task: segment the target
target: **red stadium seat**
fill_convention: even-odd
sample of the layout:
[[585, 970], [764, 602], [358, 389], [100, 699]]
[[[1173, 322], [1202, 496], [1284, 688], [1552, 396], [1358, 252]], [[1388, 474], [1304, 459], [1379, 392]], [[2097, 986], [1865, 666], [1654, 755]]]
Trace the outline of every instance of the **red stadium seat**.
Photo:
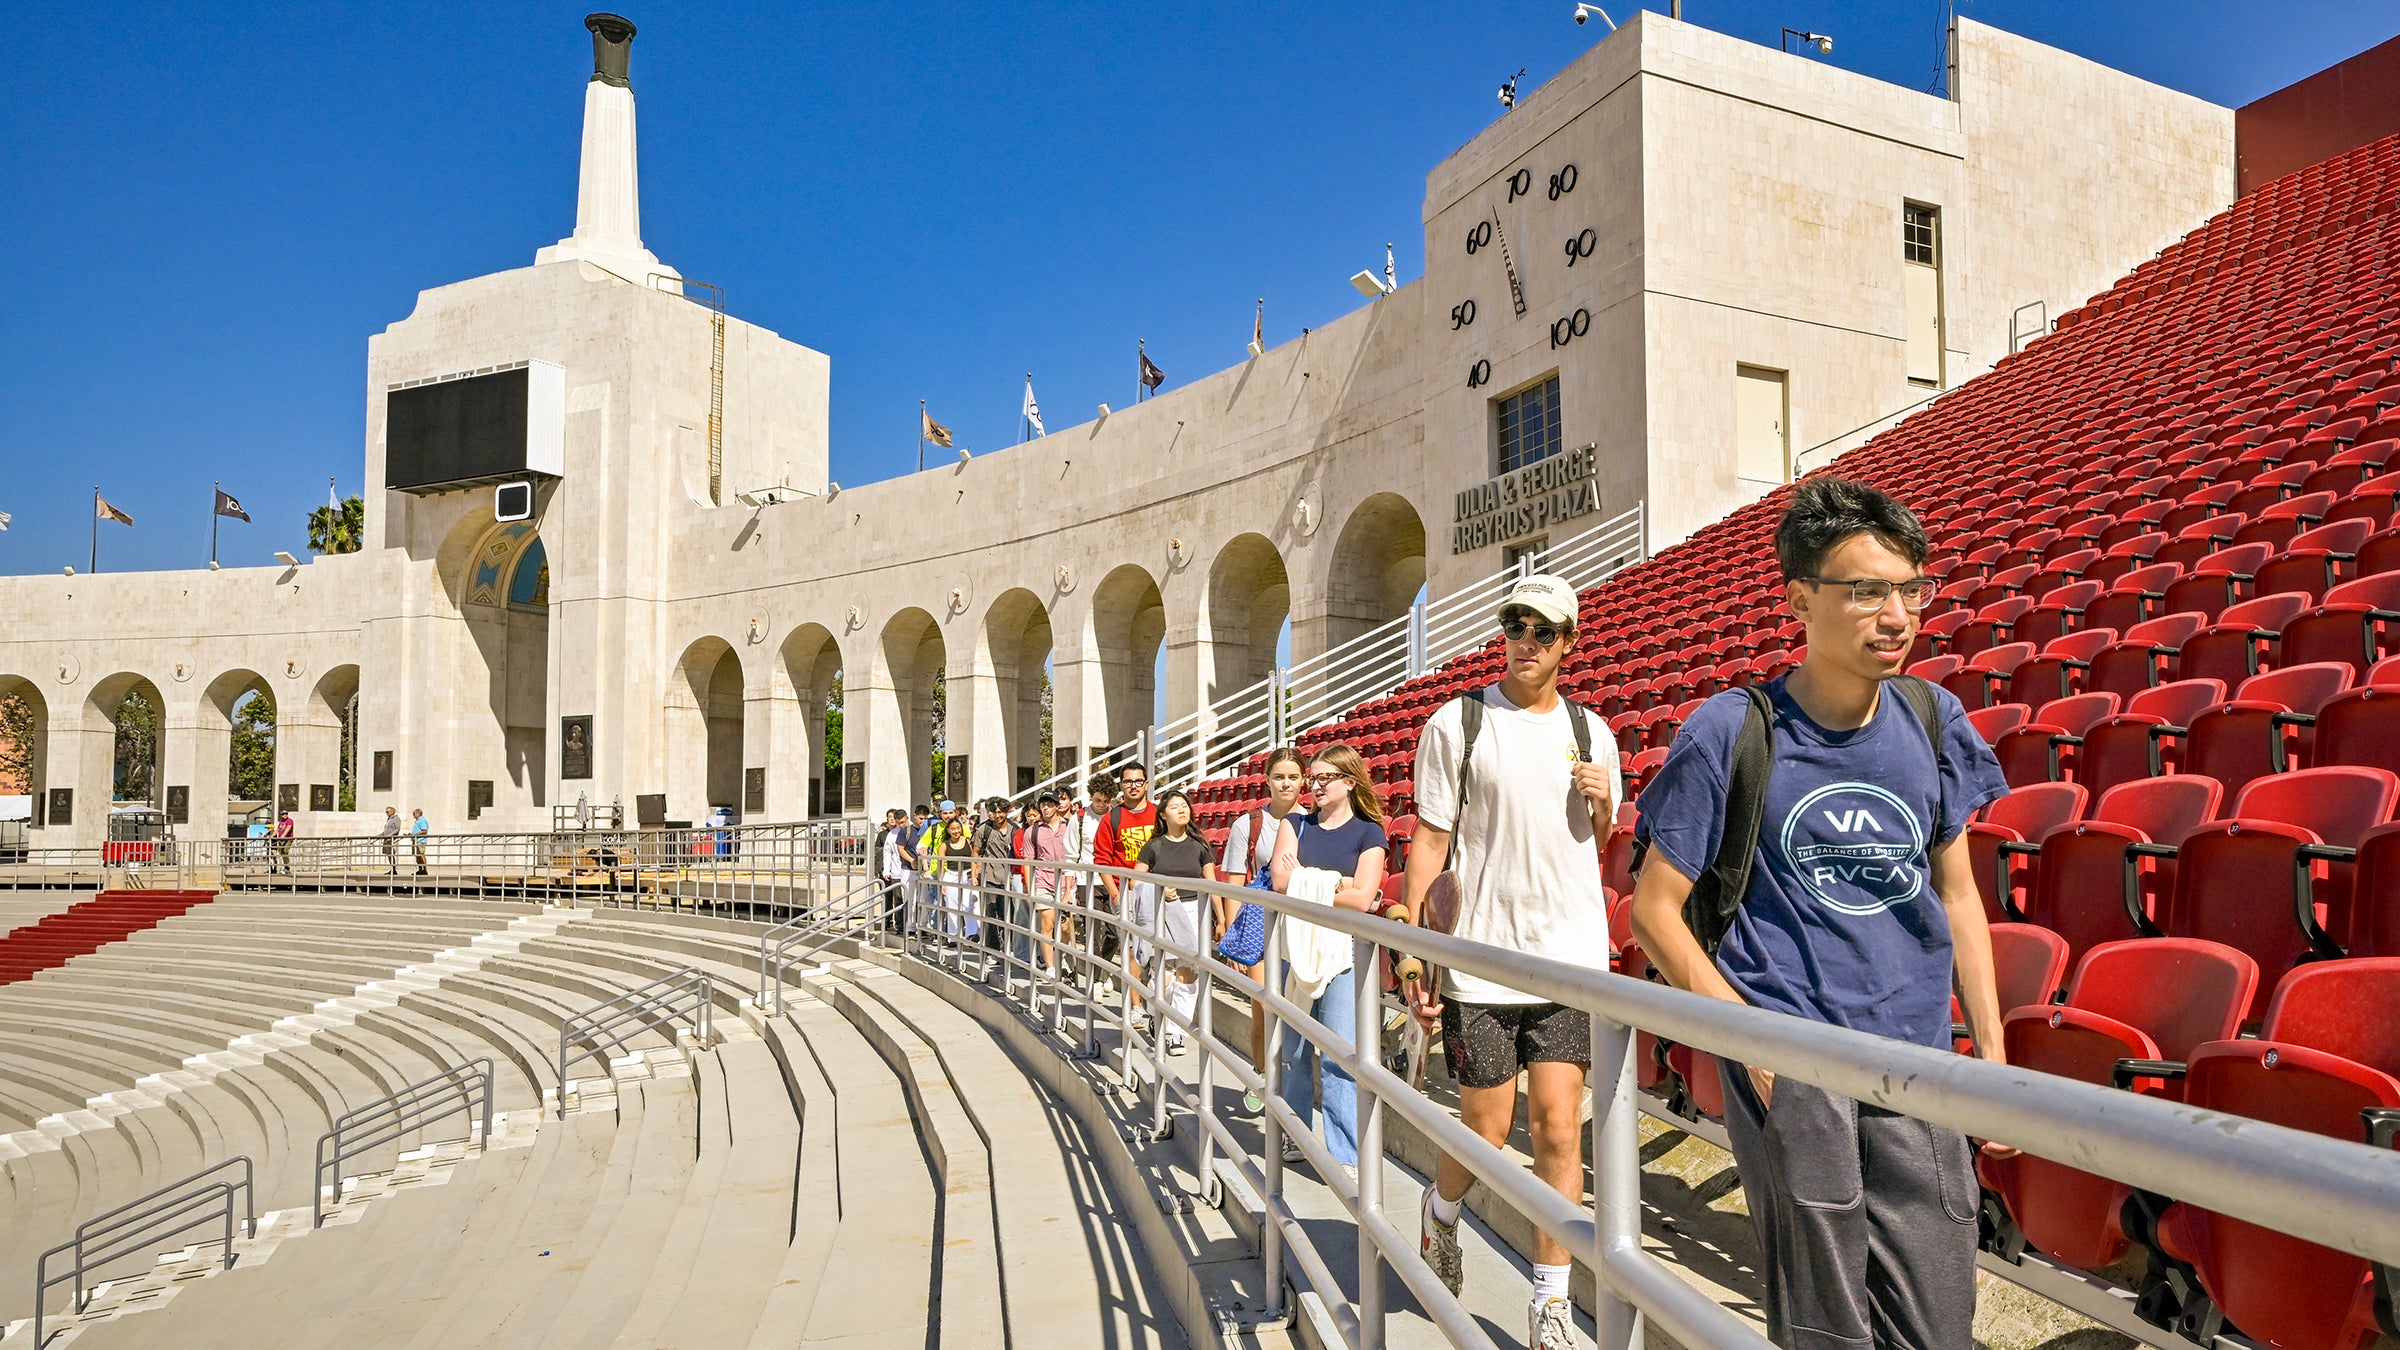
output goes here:
[[2352, 574], [2349, 570], [2372, 530], [2366, 521], [2348, 520], [2321, 526], [2298, 535], [2277, 556], [2261, 566], [2254, 587], [2259, 596], [2290, 592], [2307, 595], [2311, 601], [2321, 600], [2330, 588]]
[[2309, 759], [2311, 765], [2361, 765], [2400, 772], [2400, 689], [2367, 686], [2348, 690], [2326, 701], [2317, 710]]
[[2327, 592], [2324, 602], [2290, 621], [2285, 627], [2280, 659], [2288, 663], [2339, 661], [2350, 664], [2362, 678], [2380, 656], [2385, 624], [2400, 619], [2400, 573], [2379, 573], [2335, 586]]
[[[2366, 1113], [2400, 1109], [2400, 1048], [2388, 1010], [2400, 1004], [2400, 960], [2329, 962], [2294, 973], [2279, 989], [2259, 1041], [2223, 1039], [2197, 1048], [2190, 1058], [2184, 1093], [2190, 1104], [2338, 1138], [2390, 1145], [2372, 1136]], [[2275, 1346], [2362, 1350], [2378, 1339], [2376, 1274], [2367, 1260], [2193, 1206], [2178, 1202], [2166, 1208], [2157, 1224], [2157, 1243], [2168, 1255], [2191, 1266], [2207, 1300], [2185, 1305], [2176, 1329], [2204, 1343], [2214, 1341], [2228, 1319], [2254, 1342]]]
[[[2137, 912], [2138, 897], [2127, 893], [2128, 914], [2146, 934], [2204, 938], [2238, 948], [2257, 961], [2265, 979], [2278, 979], [2309, 954], [2312, 945], [2294, 917], [2293, 884], [2295, 869], [2317, 845], [2354, 850], [2368, 829], [2389, 820], [2394, 802], [2400, 799], [2400, 777], [2375, 768], [2333, 767], [2279, 774], [2249, 785], [2236, 799], [2231, 818], [2198, 827], [2179, 845], [2174, 885], [2155, 925]], [[2318, 906], [2346, 923], [2351, 866], [2320, 859], [2310, 863]], [[2253, 1017], [2265, 1011], [2254, 999]]]
[[2061, 934], [2073, 960], [2100, 943], [2135, 937], [2139, 931], [2128, 918], [2123, 894], [2129, 861], [2145, 914], [2154, 898], [2173, 884], [2174, 858], [2127, 855], [2132, 844], [2176, 845], [2196, 827], [2215, 817], [2223, 789], [2215, 780], [2170, 774], [2125, 783], [2100, 796], [2083, 821], [2056, 828], [2039, 837], [2040, 863], [2023, 906], [2025, 919]]
[[2027, 721], [2030, 710], [2021, 702], [1985, 707], [1971, 708], [1968, 712], [1969, 723], [1988, 744], [1994, 744], [2003, 736], [2023, 726]]
[[2280, 667], [2244, 681], [2230, 701], [2201, 710], [2183, 732], [2182, 771], [2214, 777], [2225, 784], [2228, 794], [2238, 794], [2254, 780], [2286, 770], [2296, 761], [2304, 764], [2311, 740], [2307, 730], [2320, 706], [2349, 685], [2352, 672], [2347, 666], [2331, 662]]
[[2161, 682], [2184, 643], [2205, 626], [2205, 620], [2197, 614], [2163, 616], [2136, 624], [2122, 634], [2118, 641], [2094, 656], [2084, 679], [2084, 690], [2113, 692], [2124, 700]]
[[2113, 629], [2090, 629], [2054, 639], [2041, 646], [2035, 656], [2015, 667], [2008, 684], [2007, 701], [2037, 705], [2075, 693], [2093, 658], [2117, 640]]
[[2267, 594], [2227, 607], [2214, 622], [2182, 643], [2176, 669], [2180, 678], [2217, 678], [2234, 687], [2262, 670], [2283, 626], [2308, 608], [2308, 599], [2299, 593]]
[[2046, 929], [2031, 924], [2000, 922], [1989, 925], [1998, 1002], [2003, 1012], [2026, 1006], [2048, 1006], [2063, 986], [2068, 967], [2068, 949], [2063, 939]]
[[1963, 668], [1940, 681], [1969, 710], [1990, 706], [1995, 700], [1996, 691], [2019, 665], [2033, 656], [2035, 647], [2029, 643], [2008, 643], [1974, 653]]
[[2084, 624], [2090, 627], [2109, 627], [2125, 631], [2163, 612], [2167, 588], [2182, 576], [2184, 569], [2180, 564], [2168, 562], [2150, 564], [2124, 573], [2113, 580], [2104, 594], [2085, 607]]
[[2273, 555], [2274, 547], [2265, 543], [2250, 543], [2220, 549], [2200, 559], [2188, 573], [2166, 587], [2164, 603], [2166, 613], [2200, 613], [2212, 619], [2242, 597], [2258, 569]]
[[[2012, 1065], [2101, 1085], [2120, 1082], [2119, 1065], [2128, 1060], [2182, 1061], [2202, 1044], [2234, 1036], [2257, 987], [2257, 967], [2245, 955], [2219, 944], [2169, 939], [2108, 943], [2092, 949], [2080, 963], [2064, 1007], [2019, 1007], [2007, 1016], [2007, 1058]], [[2130, 1191], [2124, 1184], [2029, 1154], [2010, 1155], [1987, 1146], [1977, 1163], [1979, 1178], [1995, 1193], [2028, 1244], [2067, 1264], [2094, 1270], [2112, 1265], [2126, 1256], [2130, 1243], [2119, 1218]], [[2170, 1086], [2149, 1078], [2153, 1092]]]
[[2126, 701], [2123, 712], [2089, 728], [2077, 753], [2077, 777], [2092, 793], [2102, 795], [2119, 784], [2167, 773], [2172, 761], [2162, 739], [2174, 729], [2185, 727], [2198, 712], [2223, 700], [2225, 683], [2214, 679], [2180, 680], [2145, 690]]
[[2019, 844], [2039, 839], [2058, 826], [2081, 818], [2088, 797], [2082, 787], [2069, 783], [2043, 783], [2015, 790], [1985, 808], [1982, 818], [1968, 824], [1969, 856], [1988, 922], [2019, 921], [2021, 898], [2028, 890], [2034, 869], [2015, 860], [2027, 855], [2002, 849], [2003, 842]]

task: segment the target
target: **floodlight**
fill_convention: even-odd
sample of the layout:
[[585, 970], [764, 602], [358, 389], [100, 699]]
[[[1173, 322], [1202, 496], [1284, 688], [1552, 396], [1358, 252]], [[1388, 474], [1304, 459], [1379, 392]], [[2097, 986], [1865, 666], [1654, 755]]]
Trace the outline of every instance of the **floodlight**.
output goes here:
[[959, 460], [961, 464], [967, 463], [971, 459], [971, 454], [968, 448], [964, 447], [958, 447], [957, 452]]
[[1350, 282], [1361, 294], [1370, 298], [1378, 298], [1390, 292], [1385, 283], [1384, 279], [1371, 270], [1362, 270], [1351, 277]]
[[1099, 416], [1104, 419], [1111, 414], [1111, 406], [1104, 402], [1097, 405]]
[[277, 550], [273, 555], [277, 561], [288, 567], [297, 567], [301, 562], [288, 551]]
[[755, 488], [737, 493], [736, 498], [741, 504], [757, 508], [785, 504], [818, 494], [788, 485], [778, 484]]

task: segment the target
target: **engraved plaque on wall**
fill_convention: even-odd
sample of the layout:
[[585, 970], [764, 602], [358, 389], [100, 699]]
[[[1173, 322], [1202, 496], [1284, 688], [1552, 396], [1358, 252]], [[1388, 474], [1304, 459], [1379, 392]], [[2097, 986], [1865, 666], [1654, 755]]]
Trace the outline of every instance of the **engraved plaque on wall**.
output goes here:
[[560, 777], [566, 780], [582, 780], [591, 778], [591, 742], [593, 718], [590, 714], [561, 718]]
[[329, 812], [336, 810], [337, 795], [335, 784], [312, 784], [309, 788], [309, 808], [312, 812], [316, 811]]
[[766, 782], [766, 771], [762, 766], [744, 769], [744, 812], [746, 816], [765, 812]]
[[61, 787], [50, 789], [48, 795], [48, 825], [53, 826], [62, 826], [71, 824], [74, 789]]
[[483, 811], [494, 804], [494, 780], [467, 780], [467, 815], [470, 820], [478, 819]]
[[866, 808], [866, 765], [862, 762], [849, 762], [844, 765], [844, 778], [843, 787], [844, 809], [849, 812], [863, 812]]
[[277, 806], [279, 813], [292, 813], [299, 811], [300, 799], [300, 785], [296, 783], [284, 783], [277, 786]]
[[166, 788], [165, 808], [168, 824], [189, 824], [190, 788], [184, 785], [171, 785]]
[[663, 824], [666, 814], [666, 795], [660, 794], [637, 794], [636, 812], [638, 826], [654, 826]]
[[373, 790], [381, 792], [392, 790], [394, 752], [389, 750], [373, 751], [372, 783]]

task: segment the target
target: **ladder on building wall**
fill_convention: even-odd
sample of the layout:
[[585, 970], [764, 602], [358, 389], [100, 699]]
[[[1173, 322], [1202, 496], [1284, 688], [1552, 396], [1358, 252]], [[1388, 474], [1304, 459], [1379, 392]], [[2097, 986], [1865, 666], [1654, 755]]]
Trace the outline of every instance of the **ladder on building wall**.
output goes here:
[[1230, 773], [1247, 758], [1334, 720], [1490, 640], [1497, 601], [1518, 578], [1542, 571], [1562, 577], [1580, 593], [1648, 556], [1643, 505], [1631, 509], [1433, 602], [1419, 601], [1401, 616], [1308, 659], [1273, 669], [1265, 679], [1166, 724], [1147, 727], [1131, 738], [1011, 795], [1019, 805], [1046, 791], [1079, 792], [1084, 781], [1097, 768], [1137, 760], [1148, 766], [1154, 784], [1191, 785]]
[[723, 287], [712, 283], [654, 273], [650, 284], [658, 289], [661, 279], [680, 285], [682, 296], [709, 311], [712, 333], [710, 372], [710, 404], [707, 426], [707, 476], [709, 501], [714, 505], [723, 505], [723, 407], [725, 360], [726, 311]]

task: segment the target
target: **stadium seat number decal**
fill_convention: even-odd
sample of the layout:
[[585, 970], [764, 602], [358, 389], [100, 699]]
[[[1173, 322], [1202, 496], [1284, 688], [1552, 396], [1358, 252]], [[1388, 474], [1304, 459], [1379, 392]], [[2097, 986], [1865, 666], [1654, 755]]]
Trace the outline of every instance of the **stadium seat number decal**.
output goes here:
[[1452, 328], [1455, 331], [1473, 323], [1476, 317], [1476, 302], [1470, 298], [1456, 305], [1451, 312]]
[[1466, 239], [1466, 252], [1470, 255], [1477, 253], [1480, 249], [1489, 245], [1492, 237], [1492, 222], [1484, 219], [1468, 231]]
[[1479, 359], [1469, 369], [1466, 384], [1469, 389], [1479, 388], [1489, 383], [1491, 378], [1491, 367], [1488, 359]]
[[1581, 233], [1568, 239], [1565, 244], [1564, 249], [1570, 269], [1579, 259], [1590, 258], [1596, 249], [1597, 240], [1595, 230], [1586, 227]]
[[1571, 315], [1563, 317], [1553, 323], [1550, 332], [1550, 344], [1552, 348], [1559, 348], [1588, 333], [1591, 319], [1588, 309], [1580, 308]]
[[1513, 202], [1522, 196], [1529, 195], [1533, 187], [1533, 174], [1529, 168], [1520, 168], [1509, 178], [1509, 201]]
[[1555, 201], [1574, 190], [1579, 177], [1577, 166], [1571, 163], [1549, 177], [1547, 188], [1548, 200]]

